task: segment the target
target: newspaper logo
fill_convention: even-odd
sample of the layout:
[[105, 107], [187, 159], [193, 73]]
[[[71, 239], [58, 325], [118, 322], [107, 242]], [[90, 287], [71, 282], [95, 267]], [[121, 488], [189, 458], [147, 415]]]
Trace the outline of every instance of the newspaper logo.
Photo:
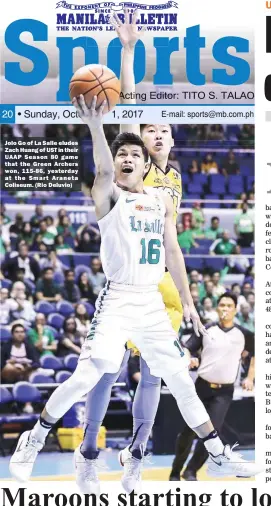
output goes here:
[[148, 31], [168, 30], [173, 31], [177, 31], [178, 14], [173, 10], [178, 9], [178, 3], [172, 0], [167, 1], [156, 5], [150, 3], [128, 2], [96, 2], [88, 4], [79, 4], [69, 3], [63, 0], [56, 3], [56, 9], [61, 11], [56, 13], [56, 24], [58, 30], [87, 31], [114, 31], [114, 27], [111, 26], [110, 17], [115, 11], [123, 23], [124, 21], [124, 15], [123, 10], [128, 9], [130, 17], [137, 8], [139, 12], [138, 26], [141, 27], [146, 26]]

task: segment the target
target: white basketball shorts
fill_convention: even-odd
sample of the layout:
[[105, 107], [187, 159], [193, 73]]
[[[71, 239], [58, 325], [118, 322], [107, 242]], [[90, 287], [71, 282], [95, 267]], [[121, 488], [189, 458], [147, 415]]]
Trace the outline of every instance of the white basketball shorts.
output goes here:
[[109, 281], [106, 286], [100, 293], [96, 303], [96, 310], [89, 335], [84, 344], [79, 360], [85, 360], [89, 357], [104, 362], [105, 372], [117, 372], [121, 364], [125, 350], [126, 341], [131, 340], [141, 352], [142, 356], [147, 363], [152, 374], [159, 377], [170, 374], [174, 374], [188, 368], [188, 360], [179, 343], [168, 316], [160, 293], [156, 285], [147, 287], [116, 284]]

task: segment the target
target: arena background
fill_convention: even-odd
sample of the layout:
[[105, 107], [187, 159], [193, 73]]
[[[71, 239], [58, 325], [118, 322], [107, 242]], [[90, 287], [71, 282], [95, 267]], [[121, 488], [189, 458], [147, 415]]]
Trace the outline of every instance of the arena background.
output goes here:
[[[98, 291], [105, 282], [99, 260], [100, 239], [92, 201], [80, 192], [2, 192], [1, 229], [1, 353], [11, 338], [11, 327], [14, 322], [22, 322], [26, 332], [26, 339], [35, 344], [40, 357], [35, 370], [27, 376], [27, 385], [11, 384], [2, 376], [0, 411], [0, 424], [1, 478], [8, 478], [8, 455], [14, 446], [18, 433], [33, 425], [44, 403], [57, 384], [67, 378], [75, 367], [82, 342], [90, 324]], [[183, 198], [177, 226], [179, 244], [182, 246], [191, 283], [198, 278], [197, 286], [191, 285], [191, 292], [204, 323], [215, 319], [215, 307], [218, 291], [234, 288], [239, 297], [237, 321], [254, 331], [254, 242], [252, 236], [236, 235], [242, 204], [248, 203], [248, 218], [254, 223], [254, 125], [173, 125], [175, 143], [170, 162], [182, 174]], [[122, 373], [114, 389], [105, 422], [106, 433], [101, 433], [101, 446], [107, 446], [102, 453], [108, 470], [102, 472], [103, 479], [119, 479], [120, 474], [115, 453], [117, 449], [126, 446], [132, 431], [131, 403], [136, 384], [133, 366]], [[70, 449], [76, 446], [82, 434], [84, 404], [82, 400], [65, 416], [57, 428], [63, 429], [60, 440], [53, 432], [35, 467], [34, 476], [41, 478], [72, 479], [72, 453], [60, 454], [59, 442]], [[173, 398], [163, 386], [159, 409], [149, 448], [153, 453], [153, 464], [146, 464], [144, 479], [167, 480], [176, 436], [181, 427], [182, 421]], [[244, 357], [236, 383], [234, 399], [223, 430], [223, 438], [230, 443], [239, 441], [247, 458], [254, 458], [254, 394], [242, 392], [241, 380], [247, 370], [247, 358]], [[2, 125], [1, 140], [19, 137], [75, 138], [80, 140], [81, 154], [81, 171], [86, 182], [93, 183], [95, 171], [88, 128], [82, 125]], [[52, 267], [53, 289], [51, 302], [42, 300], [43, 283], [44, 269]], [[217, 236], [219, 240], [224, 231], [228, 231], [231, 254], [221, 255], [221, 244], [213, 244]], [[106, 136], [110, 142], [118, 132], [118, 125], [105, 125]], [[191, 332], [191, 324], [183, 324], [180, 331], [180, 340], [186, 340]], [[219, 219], [218, 233], [209, 230], [212, 216]], [[199, 479], [209, 479], [203, 467]], [[37, 329], [44, 336], [37, 345]], [[206, 295], [210, 296], [209, 304], [202, 302]], [[73, 343], [67, 348], [64, 337]], [[85, 311], [87, 316], [85, 321], [79, 314]], [[86, 279], [86, 288], [79, 282]], [[19, 259], [23, 249], [24, 261]], [[70, 284], [64, 284], [69, 275]], [[67, 330], [64, 336], [63, 324]]]

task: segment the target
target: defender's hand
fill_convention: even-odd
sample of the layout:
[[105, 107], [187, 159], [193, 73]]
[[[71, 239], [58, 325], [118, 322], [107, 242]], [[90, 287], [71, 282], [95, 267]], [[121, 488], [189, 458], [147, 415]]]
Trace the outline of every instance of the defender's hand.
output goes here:
[[102, 125], [102, 118], [103, 112], [106, 102], [105, 100], [100, 106], [101, 107], [96, 108], [97, 100], [97, 96], [94, 96], [90, 106], [90, 108], [88, 108], [85, 102], [84, 96], [81, 95], [77, 98], [73, 98], [72, 103], [76, 109], [80, 117], [90, 128], [94, 129]]
[[119, 17], [115, 11], [110, 19], [111, 24], [115, 29], [124, 48], [127, 47], [133, 49], [138, 40], [140, 40], [143, 35], [145, 31], [145, 27], [139, 31], [138, 25], [136, 23], [139, 18], [139, 14], [138, 10], [135, 10], [132, 16], [132, 21], [130, 24], [130, 15], [127, 8], [125, 10], [124, 8], [125, 20], [124, 24]]
[[243, 380], [242, 384], [242, 388], [247, 391], [252, 391], [254, 387], [254, 382], [249, 378], [247, 377]]
[[199, 316], [193, 303], [189, 304], [185, 304], [183, 305], [184, 317], [187, 322], [192, 321], [194, 331], [198, 337], [201, 334], [205, 335], [208, 333], [207, 332], [203, 324], [202, 324]]
[[189, 369], [194, 369], [199, 367], [199, 359], [195, 357], [191, 357], [189, 367]]

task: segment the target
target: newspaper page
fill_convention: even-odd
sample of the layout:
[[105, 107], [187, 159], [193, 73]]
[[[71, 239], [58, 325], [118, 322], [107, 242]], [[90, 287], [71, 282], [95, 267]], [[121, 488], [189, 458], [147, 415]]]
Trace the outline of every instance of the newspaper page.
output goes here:
[[73, 0], [15, 1], [1, 6], [1, 268], [0, 505], [10, 506], [271, 506], [271, 371], [271, 276], [271, 210], [270, 195], [271, 81], [270, 75], [271, 31], [270, 2], [200, 0], [129, 2]]

